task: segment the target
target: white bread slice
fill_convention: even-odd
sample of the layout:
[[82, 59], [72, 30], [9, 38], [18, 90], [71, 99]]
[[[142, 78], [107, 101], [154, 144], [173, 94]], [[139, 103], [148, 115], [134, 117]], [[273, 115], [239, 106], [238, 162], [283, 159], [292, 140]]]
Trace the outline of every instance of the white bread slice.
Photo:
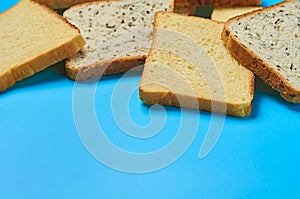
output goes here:
[[224, 113], [235, 116], [246, 116], [250, 114], [253, 96], [254, 82], [254, 74], [242, 66], [232, 57], [225, 47], [221, 38], [221, 34], [224, 24], [220, 22], [216, 22], [211, 20], [198, 17], [178, 15], [174, 13], [160, 12], [155, 16], [155, 26], [153, 38], [153, 43], [148, 57], [147, 57], [139, 88], [140, 99], [147, 104], [159, 104]]
[[288, 101], [296, 103], [300, 103], [300, 28], [300, 3], [297, 1], [288, 1], [258, 11], [233, 18], [226, 23], [222, 36], [229, 50], [239, 61], [273, 88], [279, 91], [282, 97]]
[[255, 6], [245, 6], [243, 7], [218, 7], [214, 8], [211, 17], [211, 19], [217, 21], [225, 22], [229, 20], [229, 19], [234, 17], [240, 15], [250, 12], [254, 11], [255, 10], [261, 9], [263, 7]]
[[84, 46], [85, 42], [78, 30], [53, 11], [46, 7], [29, 0], [23, 0], [9, 10], [0, 14], [0, 36], [1, 40], [0, 51], [0, 91], [3, 91], [17, 82], [38, 72], [53, 64], [73, 55], [79, 51]]
[[151, 46], [154, 15], [157, 11], [168, 10], [173, 11], [173, 0], [150, 0], [146, 1], [134, 0], [121, 1], [97, 2], [83, 4], [75, 6], [69, 9], [64, 13], [64, 17], [70, 22], [79, 28], [85, 38], [87, 43], [82, 50], [66, 62], [66, 71], [68, 77], [75, 80], [84, 80], [101, 76], [104, 72], [105, 75], [125, 72], [132, 68], [143, 64]]
[[237, 6], [257, 6], [261, 4], [262, 0], [175, 0], [175, 5], [182, 6], [186, 6], [190, 5], [197, 6], [205, 6], [210, 5], [217, 6], [226, 6], [230, 7]]

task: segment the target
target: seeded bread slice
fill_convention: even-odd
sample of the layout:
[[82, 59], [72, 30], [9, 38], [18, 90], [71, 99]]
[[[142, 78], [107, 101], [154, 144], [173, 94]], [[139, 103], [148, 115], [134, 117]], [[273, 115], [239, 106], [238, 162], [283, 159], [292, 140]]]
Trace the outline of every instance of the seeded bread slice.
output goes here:
[[224, 28], [222, 36], [229, 50], [239, 61], [273, 88], [279, 91], [282, 97], [288, 101], [296, 103], [300, 103], [300, 48], [300, 3], [297, 1], [287, 1], [274, 6], [236, 17], [228, 21]]
[[0, 14], [0, 36], [1, 40], [0, 51], [0, 91], [3, 91], [17, 82], [38, 72], [53, 64], [73, 55], [79, 51], [84, 46], [85, 42], [78, 30], [53, 11], [46, 7], [29, 0], [23, 0], [9, 10]]
[[70, 22], [79, 28], [87, 43], [82, 50], [70, 59], [66, 61], [66, 71], [69, 78], [79, 80], [84, 80], [92, 78], [96, 78], [102, 75], [121, 73], [125, 72], [132, 68], [143, 64], [151, 46], [154, 15], [157, 11], [168, 10], [173, 11], [173, 0], [150, 0], [146, 1], [134, 0], [121, 1], [97, 2], [83, 4], [75, 6], [69, 9], [64, 13], [64, 17]]
[[262, 1], [260, 0], [175, 0], [175, 5], [182, 6], [186, 6], [190, 5], [197, 6], [205, 6], [209, 5], [218, 6], [226, 6], [230, 7], [237, 6], [255, 6], [260, 5]]
[[247, 7], [249, 6], [245, 6], [243, 7], [218, 7], [214, 8], [212, 13], [211, 18], [213, 20], [224, 22], [228, 21], [229, 19], [234, 17], [240, 15], [250, 12], [254, 11], [255, 10], [261, 9], [262, 7], [255, 6]]
[[221, 38], [221, 33], [224, 25], [223, 23], [197, 17], [179, 15], [174, 13], [160, 12], [156, 14], [152, 47], [146, 61], [139, 88], [139, 95], [141, 100], [147, 104], [159, 104], [217, 112], [222, 113], [226, 113], [230, 115], [243, 117], [250, 114], [253, 96], [254, 82], [254, 76], [252, 72], [240, 65], [234, 57], [227, 51]]

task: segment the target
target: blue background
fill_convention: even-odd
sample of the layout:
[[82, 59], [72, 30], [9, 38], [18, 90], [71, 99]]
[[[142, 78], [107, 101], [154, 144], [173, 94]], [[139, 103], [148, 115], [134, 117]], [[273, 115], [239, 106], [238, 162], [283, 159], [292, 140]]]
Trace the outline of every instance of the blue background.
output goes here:
[[[173, 164], [161, 170], [144, 174], [133, 174], [116, 171], [104, 165], [95, 159], [86, 149], [81, 142], [77, 132], [73, 117], [72, 106], [72, 97], [74, 82], [66, 78], [63, 73], [63, 63], [59, 63], [36, 75], [18, 83], [0, 95], [0, 199], [13, 198], [299, 198], [300, 190], [299, 120], [300, 112], [300, 106], [286, 102], [274, 91], [257, 78], [252, 113], [250, 117], [244, 118], [226, 117], [224, 128], [217, 144], [210, 154], [203, 159], [198, 158], [198, 154], [211, 118], [211, 114], [204, 112], [197, 113], [189, 112], [200, 119], [199, 130], [190, 148]], [[117, 126], [111, 113], [111, 105], [112, 93], [122, 76], [118, 75], [101, 79], [97, 89], [95, 106], [100, 122], [106, 130], [107, 135], [112, 141], [124, 149], [136, 152], [143, 152], [158, 149], [175, 137], [180, 119], [180, 109], [170, 107], [166, 108], [167, 122], [160, 134], [153, 139], [139, 140], [125, 135]], [[130, 99], [129, 112], [134, 122], [140, 125], [146, 125], [149, 121], [149, 107], [143, 105], [138, 98], [138, 93], [134, 92]], [[0, 2], [0, 12], [4, 11], [18, 1], [10, 1]], [[133, 82], [138, 86], [140, 75], [134, 74], [123, 81]], [[263, 5], [270, 5], [276, 1], [263, 1]]]

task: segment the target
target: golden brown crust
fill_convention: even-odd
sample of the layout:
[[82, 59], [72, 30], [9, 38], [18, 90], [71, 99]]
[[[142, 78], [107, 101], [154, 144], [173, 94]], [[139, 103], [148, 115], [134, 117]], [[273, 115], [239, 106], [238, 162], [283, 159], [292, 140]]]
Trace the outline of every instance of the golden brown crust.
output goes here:
[[296, 103], [300, 103], [300, 90], [295, 89], [284, 77], [282, 77], [280, 73], [272, 67], [266, 62], [265, 62], [239, 41], [228, 28], [229, 24], [234, 21], [244, 17], [254, 15], [258, 13], [273, 9], [288, 2], [283, 2], [274, 6], [255, 11], [238, 16], [231, 19], [225, 24], [222, 34], [222, 38], [224, 41], [227, 48], [238, 61], [243, 65], [253, 72], [258, 76], [265, 82], [270, 85], [273, 89], [278, 90], [283, 98], [290, 102]]
[[220, 113], [238, 117], [244, 117], [250, 115], [252, 107], [252, 103], [239, 104], [235, 104], [227, 103], [216, 101], [211, 101], [210, 99], [198, 98], [193, 96], [189, 96], [178, 94], [168, 91], [165, 92], [161, 91], [153, 91], [155, 92], [148, 91], [147, 87], [139, 86], [139, 96], [142, 101], [147, 104], [160, 104], [170, 106], [180, 107], [190, 109], [198, 109], [206, 111]]
[[136, 56], [134, 57], [122, 57], [114, 60], [102, 61], [89, 65], [81, 67], [79, 66], [73, 66], [71, 65], [69, 60], [66, 60], [66, 74], [70, 79], [78, 81], [83, 81], [89, 79], [98, 78], [102, 76], [103, 75], [111, 75], [120, 73], [124, 73], [134, 68], [139, 66], [143, 66], [145, 60], [145, 56]]
[[[108, 0], [106, 0], [33, 0], [46, 5], [50, 7], [50, 8], [57, 9], [63, 9], [73, 7], [75, 5], [81, 4], [80, 5], [88, 3], [96, 3], [100, 1], [104, 2]], [[109, 0], [110, 1], [124, 1], [122, 0]]]
[[84, 3], [98, 1], [106, 1], [104, 0], [33, 0], [36, 1], [40, 3], [44, 4], [50, 7], [50, 8], [57, 9], [63, 9], [68, 8], [74, 5]]
[[5, 90], [9, 87], [15, 84], [16, 82], [31, 76], [40, 71], [43, 70], [49, 66], [54, 64], [66, 58], [66, 57], [70, 57], [80, 50], [84, 43], [84, 41], [80, 35], [72, 40], [54, 49], [39, 55], [33, 59], [26, 62], [21, 65], [15, 67], [1, 76], [0, 81], [0, 92]]
[[210, 5], [217, 6], [230, 6], [228, 7], [237, 6], [256, 6], [261, 4], [261, 0], [175, 0], [175, 5], [182, 6], [192, 5], [195, 6], [206, 6]]
[[87, 0], [86, 2], [74, 4], [65, 11], [66, 12], [73, 10], [90, 5], [102, 3], [113, 2], [124, 1], [122, 0], [95, 0], [97, 1], [93, 0]]
[[12, 86], [16, 83], [15, 79], [12, 73], [10, 72], [12, 71], [7, 71], [7, 72], [1, 75], [0, 80], [0, 92], [2, 92], [6, 90], [8, 88]]
[[176, 6], [175, 4], [174, 11], [175, 13], [189, 16], [194, 15], [196, 10], [196, 6]]

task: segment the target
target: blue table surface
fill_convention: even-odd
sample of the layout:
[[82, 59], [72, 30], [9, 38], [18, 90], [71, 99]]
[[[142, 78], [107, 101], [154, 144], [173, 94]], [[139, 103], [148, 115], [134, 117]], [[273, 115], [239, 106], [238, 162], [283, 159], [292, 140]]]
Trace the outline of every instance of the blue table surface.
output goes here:
[[[84, 84], [75, 84], [63, 75], [63, 63], [59, 63], [33, 76], [20, 82], [0, 95], [0, 199], [13, 198], [299, 198], [300, 192], [299, 118], [300, 114], [300, 106], [285, 102], [278, 93], [256, 78], [253, 108], [250, 117], [242, 118], [226, 117], [201, 111], [181, 110], [177, 108], [156, 106], [152, 107], [144, 105], [138, 98], [139, 72], [135, 73], [105, 77], [100, 80]], [[17, 3], [16, 0], [0, 2], [0, 13]], [[210, 140], [217, 143], [201, 155], [202, 146]], [[276, 2], [265, 0], [262, 5], [267, 6]], [[106, 136], [99, 137], [101, 133]]]

